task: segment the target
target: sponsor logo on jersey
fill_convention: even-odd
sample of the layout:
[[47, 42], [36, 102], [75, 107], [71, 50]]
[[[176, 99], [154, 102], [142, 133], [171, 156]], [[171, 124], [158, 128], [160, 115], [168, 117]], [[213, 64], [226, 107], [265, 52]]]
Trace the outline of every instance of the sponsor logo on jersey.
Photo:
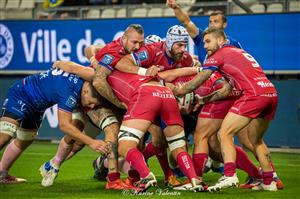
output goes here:
[[257, 85], [263, 88], [270, 87], [274, 87], [274, 85], [270, 82], [266, 82], [260, 81], [256, 83], [258, 84]]
[[6, 67], [11, 61], [13, 56], [14, 50], [14, 45], [13, 38], [10, 31], [9, 30], [5, 25], [1, 24], [0, 25], [0, 68], [2, 69]]
[[210, 58], [205, 61], [205, 65], [210, 64], [216, 64], [219, 62], [217, 60], [213, 58]]
[[77, 103], [76, 99], [72, 96], [69, 96], [68, 101], [67, 99], [66, 105], [71, 108], [72, 108], [76, 107]]
[[101, 61], [103, 63], [107, 65], [109, 65], [113, 62], [114, 58], [112, 55], [108, 54], [106, 54]]
[[138, 59], [141, 61], [147, 60], [148, 59], [148, 55], [146, 51], [141, 51], [143, 52], [139, 52], [138, 55]]

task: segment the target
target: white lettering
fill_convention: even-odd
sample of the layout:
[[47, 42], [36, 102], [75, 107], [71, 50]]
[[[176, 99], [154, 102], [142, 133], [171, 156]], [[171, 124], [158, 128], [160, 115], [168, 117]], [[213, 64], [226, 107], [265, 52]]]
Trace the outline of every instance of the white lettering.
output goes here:
[[39, 63], [43, 63], [43, 39], [42, 41], [43, 32], [42, 30], [38, 30], [37, 32], [38, 40], [38, 49], [37, 47], [38, 53], [38, 61]]
[[71, 46], [70, 42], [66, 39], [63, 39], [59, 41], [58, 44], [57, 50], [58, 54], [58, 59], [61, 60], [65, 61], [69, 61], [71, 60], [70, 56], [63, 55], [69, 53], [70, 55], [71, 51]]
[[50, 40], [49, 31], [47, 30], [45, 31], [44, 32], [44, 54], [45, 58], [44, 56], [44, 61], [48, 63], [49, 61], [50, 63], [50, 45], [49, 47]]
[[25, 32], [22, 32], [21, 35], [21, 39], [24, 51], [26, 62], [31, 63], [33, 62], [34, 53], [35, 49], [36, 43], [37, 34], [35, 33], [32, 34], [30, 45], [28, 45], [28, 43], [27, 36]]
[[51, 59], [52, 63], [53, 62], [57, 60], [57, 55], [56, 42], [57, 44], [56, 39], [56, 31], [52, 30], [54, 31], [51, 31], [51, 56], [52, 54]]
[[85, 38], [79, 40], [78, 44], [77, 45], [76, 50], [78, 58], [79, 61], [83, 63], [86, 61], [83, 51], [83, 48], [87, 46], [91, 45], [91, 30], [86, 30], [85, 33]]

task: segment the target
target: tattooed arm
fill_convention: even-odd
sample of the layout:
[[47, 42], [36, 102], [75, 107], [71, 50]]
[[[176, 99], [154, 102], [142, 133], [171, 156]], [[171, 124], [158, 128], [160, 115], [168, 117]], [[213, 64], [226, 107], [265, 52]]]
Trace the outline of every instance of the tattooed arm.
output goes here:
[[212, 70], [206, 69], [208, 70], [203, 70], [198, 73], [193, 79], [182, 86], [175, 86], [172, 91], [176, 95], [183, 95], [187, 93], [191, 92], [198, 88], [204, 82], [208, 79], [213, 72]]
[[112, 72], [108, 69], [99, 65], [96, 69], [95, 74], [93, 80], [93, 85], [98, 92], [98, 93], [104, 97], [109, 101], [118, 107], [124, 109], [126, 109], [126, 105], [120, 101], [118, 99], [113, 92], [110, 86], [107, 81], [107, 78]]
[[230, 84], [226, 81], [221, 89], [216, 90], [216, 91], [211, 94], [207, 96], [203, 97], [203, 102], [206, 103], [207, 103], [223, 99], [227, 97], [231, 92], [233, 88]]
[[175, 80], [176, 78], [184, 76], [193, 75], [197, 74], [198, 67], [184, 67], [183, 68], [179, 68], [163, 71], [158, 73], [158, 76], [163, 79], [167, 82], [171, 82]]

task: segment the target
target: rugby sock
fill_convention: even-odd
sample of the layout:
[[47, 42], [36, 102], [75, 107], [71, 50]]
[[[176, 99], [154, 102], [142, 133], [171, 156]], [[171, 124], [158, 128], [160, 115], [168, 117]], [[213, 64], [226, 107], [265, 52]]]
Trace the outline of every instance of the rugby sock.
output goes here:
[[263, 183], [266, 185], [270, 185], [273, 180], [273, 171], [269, 171], [271, 172], [263, 172], [262, 175], [263, 179]]
[[202, 177], [203, 175], [204, 168], [206, 163], [208, 159], [208, 154], [204, 153], [196, 153], [198, 154], [193, 154], [193, 158], [192, 156], [194, 166], [195, 168], [196, 173], [198, 177]]
[[58, 147], [57, 152], [54, 158], [53, 157], [53, 162], [55, 165], [55, 166], [59, 167], [69, 154], [70, 153], [72, 149], [72, 145], [67, 144], [64, 139], [63, 137], [60, 142]]
[[240, 147], [235, 147], [236, 149], [236, 164], [237, 168], [244, 170], [250, 177], [252, 177], [260, 179], [262, 177], [260, 173], [258, 168], [256, 166], [249, 158], [245, 151]]
[[133, 168], [137, 170], [141, 177], [142, 178], [143, 178], [147, 177], [150, 172], [150, 170], [147, 165], [144, 159], [144, 157], [140, 151], [136, 148], [132, 148], [127, 152], [126, 159]]
[[120, 179], [120, 173], [118, 172], [111, 172], [113, 173], [108, 173], [107, 177], [107, 181], [112, 182], [117, 180]]
[[147, 144], [145, 150], [144, 148], [143, 155], [144, 156], [146, 163], [148, 160], [148, 159], [156, 154], [156, 151], [154, 145], [153, 146], [152, 142], [151, 142]]
[[156, 152], [156, 156], [159, 161], [160, 166], [162, 169], [166, 180], [169, 176], [173, 175], [173, 173], [169, 165], [167, 153], [167, 149], [165, 148], [160, 148], [154, 147], [154, 148]]
[[233, 162], [228, 162], [224, 164], [224, 175], [227, 177], [232, 177], [236, 172], [236, 164]]
[[15, 140], [12, 141], [12, 142], [8, 144], [3, 154], [0, 164], [0, 171], [8, 171], [13, 164], [21, 154], [23, 151], [14, 144]]
[[179, 167], [186, 176], [190, 179], [194, 178], [198, 178], [196, 174], [194, 166], [191, 158], [189, 154], [185, 151], [183, 151], [178, 154], [176, 158], [177, 159], [177, 163]]

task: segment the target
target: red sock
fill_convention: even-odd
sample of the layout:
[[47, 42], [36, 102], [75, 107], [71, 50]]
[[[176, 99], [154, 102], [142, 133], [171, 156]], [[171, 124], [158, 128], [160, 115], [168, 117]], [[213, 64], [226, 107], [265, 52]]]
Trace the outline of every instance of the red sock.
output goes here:
[[237, 168], [244, 170], [250, 177], [258, 178], [260, 179], [262, 177], [259, 172], [259, 170], [256, 166], [249, 158], [245, 151], [240, 147], [235, 147], [236, 149], [236, 164]]
[[233, 162], [227, 162], [229, 163], [225, 163], [224, 166], [224, 174], [226, 177], [230, 177], [234, 175], [236, 172], [236, 164]]
[[136, 148], [132, 148], [127, 152], [126, 159], [133, 168], [137, 170], [141, 177], [141, 178], [145, 178], [150, 172], [150, 170], [147, 165], [141, 152]]
[[273, 171], [269, 171], [271, 172], [263, 172], [262, 175], [263, 179], [263, 183], [266, 185], [270, 185], [273, 180]]
[[167, 153], [167, 148], [160, 148], [154, 147], [154, 148], [156, 152], [156, 156], [159, 161], [161, 167], [164, 173], [165, 177], [165, 179], [169, 179], [167, 178], [173, 174], [173, 173], [169, 165]]
[[111, 182], [116, 181], [114, 180], [120, 179], [120, 173], [118, 172], [114, 172], [112, 173], [108, 173], [107, 178], [108, 181]]
[[198, 154], [193, 154], [193, 162], [197, 176], [202, 177], [203, 175], [203, 173], [204, 167], [208, 159], [208, 154], [204, 153], [196, 153]]
[[198, 178], [196, 174], [194, 166], [192, 160], [190, 156], [187, 152], [183, 151], [178, 154], [176, 158], [177, 159], [177, 163], [179, 167], [186, 176], [190, 179], [194, 178]]
[[143, 156], [144, 156], [146, 162], [150, 157], [151, 157], [155, 155], [156, 153], [155, 149], [151, 141], [148, 145], [147, 143], [147, 145], [143, 152]]

